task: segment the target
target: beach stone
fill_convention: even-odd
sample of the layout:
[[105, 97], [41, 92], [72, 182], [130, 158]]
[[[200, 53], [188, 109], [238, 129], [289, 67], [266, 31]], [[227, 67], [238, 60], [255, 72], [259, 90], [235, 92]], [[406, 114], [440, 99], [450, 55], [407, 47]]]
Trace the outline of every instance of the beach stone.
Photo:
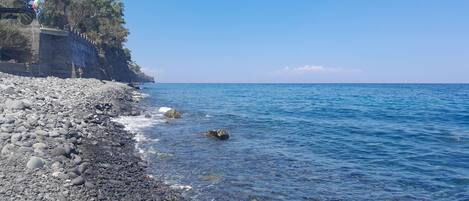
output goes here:
[[22, 110], [26, 109], [27, 105], [23, 100], [7, 100], [5, 103], [6, 108], [10, 109], [11, 110]]
[[21, 134], [15, 133], [17, 134], [13, 134], [11, 137], [11, 142], [14, 143], [21, 141], [22, 137]]
[[12, 126], [4, 125], [2, 125], [0, 129], [2, 132], [8, 133], [12, 133], [13, 131], [13, 130]]
[[34, 145], [33, 143], [33, 148], [36, 149], [46, 149], [47, 147], [48, 146], [44, 143], [35, 143]]
[[85, 183], [85, 179], [81, 176], [79, 176], [75, 178], [71, 181], [72, 185], [83, 185]]
[[214, 137], [221, 140], [227, 140], [231, 137], [230, 136], [226, 130], [222, 129], [217, 129], [219, 130], [212, 130], [207, 132], [206, 134], [207, 136]]
[[6, 145], [2, 148], [1, 153], [3, 155], [8, 155], [14, 152], [15, 146], [12, 144], [8, 144]]
[[16, 131], [16, 132], [20, 133], [24, 133], [28, 131], [26, 127], [22, 126], [21, 126], [17, 128]]
[[32, 169], [39, 169], [43, 167], [44, 165], [44, 163], [42, 159], [38, 157], [33, 157], [35, 156], [31, 157], [27, 163], [27, 168]]
[[49, 133], [49, 137], [56, 137], [60, 136], [60, 133], [56, 131], [53, 131]]
[[67, 179], [68, 177], [65, 173], [58, 171], [56, 171], [52, 173], [52, 176], [58, 178], [63, 179]]
[[35, 133], [36, 135], [41, 136], [45, 136], [45, 137], [49, 136], [49, 133], [43, 130], [37, 130]]
[[11, 134], [7, 133], [0, 133], [0, 140], [5, 141], [11, 138]]
[[63, 167], [62, 163], [61, 163], [57, 161], [55, 162], [51, 165], [51, 168], [54, 170], [60, 170], [62, 167], [63, 169]]
[[66, 150], [62, 147], [57, 147], [53, 149], [50, 152], [50, 154], [54, 157], [63, 156], [67, 156]]
[[87, 170], [90, 165], [91, 164], [87, 162], [83, 162], [85, 163], [80, 164], [77, 169], [82, 175], [86, 170]]
[[164, 116], [168, 118], [177, 119], [182, 117], [180, 116], [182, 116], [180, 112], [179, 112], [174, 109], [170, 109], [170, 110], [164, 113]]
[[25, 141], [21, 143], [22, 148], [23, 147], [27, 147], [28, 148], [32, 147], [32, 143], [28, 141]]

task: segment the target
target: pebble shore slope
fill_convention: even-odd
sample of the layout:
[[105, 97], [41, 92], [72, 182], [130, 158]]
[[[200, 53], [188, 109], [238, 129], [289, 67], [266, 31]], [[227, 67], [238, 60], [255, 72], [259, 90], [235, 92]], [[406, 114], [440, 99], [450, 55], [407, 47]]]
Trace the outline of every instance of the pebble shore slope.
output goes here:
[[103, 81], [92, 79], [79, 79], [37, 78], [21, 77], [0, 73], [0, 200], [137, 200], [182, 200], [180, 194], [147, 175], [146, 164], [139, 156], [135, 149], [135, 142], [132, 134], [123, 130], [123, 126], [110, 119], [120, 115], [134, 115], [139, 113], [135, 103], [139, 100], [132, 96], [133, 89], [122, 83]]

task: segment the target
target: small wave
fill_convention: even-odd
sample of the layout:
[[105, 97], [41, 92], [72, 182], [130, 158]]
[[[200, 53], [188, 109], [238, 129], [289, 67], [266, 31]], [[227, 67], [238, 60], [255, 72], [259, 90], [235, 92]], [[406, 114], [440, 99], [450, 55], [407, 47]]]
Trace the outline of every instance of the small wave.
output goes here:
[[173, 108], [167, 107], [160, 107], [158, 111], [160, 113], [165, 113], [171, 110]]
[[171, 188], [178, 190], [183, 190], [188, 191], [192, 189], [192, 186], [188, 185], [174, 184], [175, 185], [170, 185]]
[[140, 155], [144, 158], [145, 158], [146, 154], [144, 149], [141, 147], [142, 143], [157, 142], [160, 140], [158, 139], [151, 139], [144, 135], [143, 130], [150, 127], [154, 126], [160, 123], [164, 122], [164, 121], [161, 116], [162, 115], [156, 115], [151, 118], [147, 118], [143, 115], [139, 115], [141, 116], [123, 116], [115, 118], [112, 118], [112, 121], [119, 123], [123, 125], [124, 125], [124, 130], [134, 134], [134, 138], [133, 138], [137, 143], [135, 144], [135, 148]]
[[[144, 129], [155, 125], [163, 122], [163, 120], [158, 118], [147, 118], [143, 115], [139, 115], [141, 116], [123, 116], [111, 119], [114, 121], [122, 124], [126, 127], [124, 129], [131, 132], [136, 134], [140, 132]], [[155, 116], [158, 117], [160, 116]]]
[[132, 98], [135, 100], [140, 101], [142, 99], [146, 98], [150, 96], [149, 94], [141, 93], [142, 92], [133, 91], [132, 94]]

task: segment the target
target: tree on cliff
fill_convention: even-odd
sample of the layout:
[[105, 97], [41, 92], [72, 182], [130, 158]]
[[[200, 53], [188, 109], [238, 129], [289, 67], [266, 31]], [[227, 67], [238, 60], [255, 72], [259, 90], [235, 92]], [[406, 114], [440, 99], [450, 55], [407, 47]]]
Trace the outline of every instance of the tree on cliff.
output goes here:
[[41, 25], [56, 27], [66, 29], [70, 28], [84, 34], [96, 43], [102, 57], [100, 60], [108, 73], [130, 71], [139, 73], [140, 69], [136, 63], [132, 60], [130, 52], [124, 46], [130, 31], [125, 27], [124, 12], [124, 5], [121, 0], [48, 0], [40, 6], [41, 10], [39, 18]]
[[40, 6], [41, 8], [41, 13], [39, 17], [41, 24], [48, 26], [62, 28], [71, 28], [85, 34], [98, 44], [115, 47], [122, 47], [129, 33], [129, 31], [124, 27], [125, 23], [124, 16], [124, 4], [119, 0], [48, 0]]

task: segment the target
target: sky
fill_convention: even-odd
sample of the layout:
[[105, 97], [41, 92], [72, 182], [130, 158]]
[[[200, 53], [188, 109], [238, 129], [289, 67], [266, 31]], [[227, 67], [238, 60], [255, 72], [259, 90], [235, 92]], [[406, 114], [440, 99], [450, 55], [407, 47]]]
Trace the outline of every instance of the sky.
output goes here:
[[156, 77], [157, 82], [182, 83], [390, 83], [469, 83], [469, 0], [271, 0], [124, 0], [127, 26], [131, 33], [126, 44], [132, 51], [134, 60], [142, 66], [145, 72]]

